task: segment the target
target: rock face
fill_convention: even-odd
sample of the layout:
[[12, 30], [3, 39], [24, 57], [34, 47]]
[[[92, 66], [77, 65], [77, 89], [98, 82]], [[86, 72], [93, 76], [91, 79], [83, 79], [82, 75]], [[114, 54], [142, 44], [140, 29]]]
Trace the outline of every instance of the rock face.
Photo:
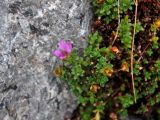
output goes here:
[[56, 48], [58, 40], [62, 38], [67, 39], [73, 40], [75, 47], [85, 47], [85, 38], [89, 31], [89, 26], [91, 17], [90, 4], [90, 0], [0, 0], [0, 17], [1, 15], [0, 24], [0, 120], [64, 120], [64, 118], [68, 118], [73, 110], [76, 108], [76, 98], [71, 94], [66, 85], [65, 85], [54, 77], [52, 74], [52, 70], [58, 60], [51, 55], [51, 51]]

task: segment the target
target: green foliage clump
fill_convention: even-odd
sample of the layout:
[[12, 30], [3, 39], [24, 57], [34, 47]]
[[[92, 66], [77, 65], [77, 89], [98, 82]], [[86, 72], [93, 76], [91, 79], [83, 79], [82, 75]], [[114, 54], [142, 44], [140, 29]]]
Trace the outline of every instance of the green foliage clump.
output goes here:
[[[118, 106], [115, 111], [118, 114], [123, 115], [127, 115], [129, 106], [130, 107], [135, 105], [132, 92], [131, 87], [129, 91], [127, 87], [130, 87], [130, 81], [128, 77], [124, 77], [123, 80], [115, 80], [116, 75], [121, 71], [127, 72], [126, 75], [129, 74], [129, 71], [121, 68], [115, 69], [113, 62], [116, 58], [118, 54], [113, 51], [111, 46], [105, 47], [100, 47], [102, 40], [102, 36], [99, 35], [97, 31], [96, 33], [90, 35], [88, 41], [88, 47], [85, 48], [80, 57], [78, 54], [78, 50], [74, 49], [68, 58], [64, 63], [63, 66], [61, 79], [67, 82], [72, 91], [73, 91], [79, 100], [81, 117], [82, 120], [86, 120], [91, 119], [94, 115], [94, 111], [98, 111], [98, 115], [102, 118], [104, 117], [103, 114], [104, 110], [108, 109], [112, 109], [116, 104]], [[155, 105], [156, 103], [160, 101], [158, 94], [154, 94], [156, 93], [158, 87], [158, 83], [160, 79], [160, 62], [158, 59], [155, 63], [150, 69], [142, 69], [142, 64], [148, 64], [147, 60], [143, 59], [144, 63], [136, 62], [134, 65], [134, 71], [137, 99], [141, 99], [145, 98], [151, 106]], [[142, 113], [147, 111], [147, 107], [145, 107], [145, 103], [141, 102], [141, 105], [137, 111], [137, 113]], [[152, 99], [151, 97], [147, 98], [149, 94], [150, 95], [155, 95], [156, 99]], [[130, 43], [124, 42], [122, 47], [124, 48]], [[115, 89], [115, 84], [119, 84], [118, 89]], [[150, 57], [150, 52], [145, 53]], [[129, 49], [131, 47], [127, 47]], [[130, 57], [129, 55], [126, 57]], [[153, 80], [153, 82], [150, 81]]]
[[[61, 78], [67, 82], [69, 86], [79, 99], [79, 103], [84, 107], [81, 107], [81, 111], [83, 111], [81, 116], [83, 120], [87, 120], [91, 117], [89, 117], [93, 111], [93, 110], [97, 110], [101, 111], [104, 109], [104, 105], [105, 105], [104, 101], [106, 94], [102, 92], [103, 87], [105, 87], [105, 85], [108, 81], [108, 77], [112, 74], [113, 70], [113, 66], [110, 62], [115, 56], [114, 54], [110, 52], [110, 48], [105, 48], [107, 47], [100, 48], [100, 46], [99, 46], [102, 41], [102, 37], [98, 34], [98, 32], [93, 33], [95, 34], [90, 35], [88, 42], [88, 47], [84, 49], [83, 55], [79, 56], [76, 54], [78, 50], [73, 50], [73, 51], [70, 56], [64, 63]], [[103, 104], [98, 105], [94, 107], [94, 103], [102, 102]], [[101, 92], [97, 94], [98, 91]], [[107, 94], [111, 94], [112, 93], [107, 93]]]
[[[78, 53], [78, 49], [74, 49], [67, 59], [64, 62], [61, 68], [61, 74], [60, 78], [66, 82], [77, 97], [80, 107], [80, 119], [83, 120], [91, 120], [89, 119], [98, 120], [105, 119], [109, 117], [114, 113], [114, 117], [123, 116], [127, 116], [128, 112], [132, 111], [134, 115], [135, 114], [142, 114], [150, 112], [150, 108], [159, 103], [160, 101], [160, 87], [159, 89], [160, 81], [160, 59], [155, 57], [156, 54], [160, 54], [160, 50], [159, 37], [157, 36], [158, 28], [154, 22], [149, 31], [153, 33], [149, 41], [141, 41], [148, 45], [141, 45], [144, 51], [140, 51], [138, 47], [139, 42], [136, 37], [141, 33], [145, 31], [142, 24], [137, 20], [136, 26], [132, 19], [127, 15], [127, 11], [132, 9], [133, 5], [133, 0], [120, 0], [119, 7], [121, 18], [120, 16], [120, 21], [117, 34], [117, 39], [114, 44], [104, 45], [105, 38], [97, 31], [92, 33], [89, 37], [87, 42], [88, 46], [84, 49], [80, 56]], [[99, 0], [93, 0], [93, 5], [96, 15], [102, 19], [107, 24], [111, 21], [119, 19], [118, 16], [118, 5], [117, 0], [103, 0], [101, 4], [97, 2]], [[132, 47], [134, 48], [133, 50], [134, 54], [133, 59], [133, 72], [134, 78], [137, 103], [136, 104], [134, 100], [131, 76], [130, 63], [131, 55], [131, 51]], [[133, 32], [135, 26], [135, 41], [136, 45], [132, 46]], [[132, 110], [135, 106], [140, 106], [137, 108]]]
[[[116, 0], [104, 0], [104, 3], [102, 4], [98, 4], [98, 2], [97, 2], [98, 0], [93, 0], [93, 7], [95, 11], [95, 14], [99, 16], [100, 17], [104, 17], [104, 19], [106, 22], [107, 23], [108, 23], [114, 19], [117, 19], [118, 17], [118, 7], [117, 9], [118, 5], [118, 1]], [[131, 10], [132, 9], [133, 1], [134, 0], [120, 0], [119, 5], [120, 7], [119, 12], [122, 14], [126, 12], [127, 10]]]
[[121, 20], [120, 27], [119, 35], [122, 43], [124, 46], [124, 48], [128, 49], [131, 48], [131, 40], [132, 42], [131, 29], [132, 25], [130, 20], [127, 15], [125, 18]]

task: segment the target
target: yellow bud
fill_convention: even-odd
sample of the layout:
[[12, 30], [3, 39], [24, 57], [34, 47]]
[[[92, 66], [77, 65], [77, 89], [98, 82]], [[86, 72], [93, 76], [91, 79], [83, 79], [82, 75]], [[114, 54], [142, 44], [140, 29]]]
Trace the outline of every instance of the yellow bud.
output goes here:
[[118, 52], [119, 54], [119, 49], [115, 46], [114, 45], [111, 49], [111, 51], [117, 54]]
[[123, 62], [121, 66], [121, 70], [124, 71], [129, 72], [129, 67], [127, 62]]
[[95, 112], [95, 117], [90, 120], [101, 120], [100, 112], [98, 111]]
[[113, 73], [113, 69], [111, 68], [105, 67], [102, 71], [103, 74], [107, 76], [111, 77]]
[[99, 4], [102, 4], [106, 1], [104, 0], [97, 0], [98, 5]]
[[95, 93], [97, 93], [100, 88], [101, 87], [97, 84], [92, 84], [90, 88], [91, 91]]
[[159, 19], [155, 21], [155, 26], [158, 28], [160, 28], [160, 19]]
[[53, 70], [53, 74], [57, 77], [60, 77], [62, 74], [62, 67], [58, 66], [59, 67], [56, 67], [54, 71]]

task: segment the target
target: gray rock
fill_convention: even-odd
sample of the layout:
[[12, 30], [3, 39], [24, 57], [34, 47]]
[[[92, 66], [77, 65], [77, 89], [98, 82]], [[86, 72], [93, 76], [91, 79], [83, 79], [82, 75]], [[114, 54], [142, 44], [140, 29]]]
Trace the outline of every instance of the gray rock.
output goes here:
[[51, 51], [55, 49], [57, 44], [58, 40], [62, 38], [72, 40], [74, 43], [75, 47], [81, 48], [86, 46], [85, 39], [86, 36], [89, 32], [89, 26], [91, 17], [90, 4], [90, 0], [0, 0], [0, 17], [1, 15], [0, 24], [0, 120], [63, 120], [65, 117], [68, 118], [77, 105], [76, 99], [65, 84], [55, 78], [52, 74], [52, 70], [56, 64], [58, 60], [52, 56]]

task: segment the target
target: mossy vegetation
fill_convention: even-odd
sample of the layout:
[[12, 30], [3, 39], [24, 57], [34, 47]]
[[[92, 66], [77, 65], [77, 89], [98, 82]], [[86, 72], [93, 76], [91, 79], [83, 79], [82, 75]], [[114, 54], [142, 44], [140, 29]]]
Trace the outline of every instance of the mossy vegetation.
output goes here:
[[130, 114], [146, 116], [151, 114], [154, 111], [159, 118], [159, 110], [158, 106], [160, 101], [160, 42], [159, 38], [160, 36], [160, 1], [156, 0], [145, 0], [141, 1], [135, 0], [136, 1], [128, 0], [92, 0], [93, 10], [95, 14], [92, 27], [92, 32], [87, 41], [88, 45], [79, 56], [78, 49], [74, 48], [69, 56], [64, 61], [62, 66], [57, 68], [60, 78], [66, 82], [77, 97], [79, 102], [79, 106], [73, 116], [72, 119], [79, 120], [77, 119], [86, 120], [118, 120], [120, 116], [126, 116]]

